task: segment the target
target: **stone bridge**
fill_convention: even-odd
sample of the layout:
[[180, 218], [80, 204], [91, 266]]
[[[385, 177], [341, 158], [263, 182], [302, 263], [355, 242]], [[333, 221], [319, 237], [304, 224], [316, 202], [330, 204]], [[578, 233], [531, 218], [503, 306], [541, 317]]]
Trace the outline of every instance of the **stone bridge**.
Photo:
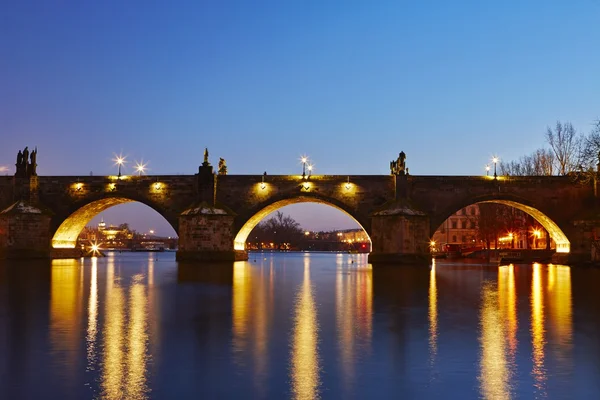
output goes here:
[[115, 205], [135, 201], [145, 204], [157, 211], [173, 226], [179, 237], [178, 260], [247, 260], [245, 244], [250, 231], [269, 213], [286, 205], [303, 202], [323, 203], [341, 210], [353, 218], [365, 229], [372, 241], [371, 262], [413, 262], [428, 259], [430, 237], [448, 216], [468, 205], [483, 202], [493, 202], [513, 206], [530, 214], [546, 228], [556, 243], [557, 256], [564, 262], [586, 261], [592, 257], [598, 215], [595, 179], [582, 180], [571, 177], [523, 177], [376, 175], [327, 176], [217, 175], [206, 161], [195, 175], [123, 176], [12, 176], [0, 177], [0, 250], [0, 257], [72, 257], [81, 255], [75, 241], [83, 228], [97, 214]]

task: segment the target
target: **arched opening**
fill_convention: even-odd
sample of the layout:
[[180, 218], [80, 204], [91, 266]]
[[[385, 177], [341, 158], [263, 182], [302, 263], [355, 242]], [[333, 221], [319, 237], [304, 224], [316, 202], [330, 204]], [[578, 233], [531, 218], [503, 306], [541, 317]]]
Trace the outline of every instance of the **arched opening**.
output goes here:
[[[434, 233], [431, 244], [434, 252], [443, 251], [443, 245], [448, 244], [452, 251], [458, 251], [459, 247], [463, 249], [476, 249], [482, 247], [489, 249], [513, 248], [538, 250], [543, 249], [553, 249], [559, 253], [570, 253], [570, 242], [564, 233], [556, 223], [546, 215], [534, 207], [513, 200], [501, 199], [479, 201], [468, 205], [458, 210], [447, 218], [437, 229]], [[490, 234], [494, 238], [490, 246]], [[491, 205], [500, 205], [500, 207], [490, 208]]]
[[[342, 231], [352, 231], [351, 227], [355, 227], [366, 240], [368, 244], [367, 252], [371, 250], [371, 238], [361, 222], [344, 209], [332, 203], [322, 199], [313, 197], [298, 197], [296, 198], [286, 199], [274, 202], [263, 208], [250, 217], [243, 225], [238, 232], [234, 240], [234, 250], [249, 250], [247, 246], [249, 235], [259, 223], [278, 211], [285, 207], [288, 211], [294, 209], [291, 215], [299, 216], [305, 213], [314, 213], [317, 205], [321, 212], [328, 217], [333, 210], [334, 216], [331, 218], [335, 218], [335, 213], [352, 223], [343, 227], [351, 229], [338, 229], [336, 235], [339, 235], [336, 240], [346, 240], [350, 241], [355, 239], [349, 237], [345, 239], [346, 234]], [[332, 225], [329, 229], [323, 229], [334, 232], [336, 227]], [[310, 227], [303, 226], [303, 228], [308, 228], [307, 234], [310, 234]], [[298, 218], [302, 226], [303, 224], [303, 218]]]
[[[161, 231], [156, 231], [157, 234], [161, 233], [176, 241], [176, 231], [173, 227], [172, 223], [157, 211], [147, 205], [128, 198], [120, 197], [110, 197], [93, 201], [84, 205], [71, 214], [59, 225], [52, 238], [52, 247], [57, 249], [62, 248], [77, 248], [80, 235], [90, 223], [95, 222], [94, 228], [103, 232], [96, 232], [93, 241], [102, 242], [107, 235], [111, 235], [113, 230], [98, 224], [101, 216], [108, 212], [112, 214], [113, 223], [115, 227], [127, 227], [127, 230], [133, 234], [137, 234], [136, 228], [147, 225], [148, 222], [162, 227]], [[154, 230], [148, 232], [148, 229], [141, 228], [145, 231], [139, 234], [155, 234]]]

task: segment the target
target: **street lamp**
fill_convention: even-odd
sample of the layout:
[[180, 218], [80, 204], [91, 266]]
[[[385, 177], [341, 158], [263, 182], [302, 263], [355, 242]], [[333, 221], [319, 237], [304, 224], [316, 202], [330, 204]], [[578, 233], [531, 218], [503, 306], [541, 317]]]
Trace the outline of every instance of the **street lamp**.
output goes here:
[[306, 175], [306, 164], [308, 160], [309, 159], [305, 156], [303, 156], [301, 157], [302, 167], [303, 165], [302, 178], [304, 179]]
[[141, 162], [136, 162], [135, 170], [138, 172], [138, 176], [141, 176], [141, 174], [145, 173], [147, 163], [143, 163], [143, 159]]
[[308, 177], [310, 177], [313, 169], [313, 165], [309, 164], [308, 167], [309, 172], [308, 173]]
[[499, 160], [498, 157], [493, 156], [492, 162], [494, 163], [494, 179], [497, 179], [497, 164]]
[[113, 160], [118, 167], [118, 176], [119, 180], [121, 176], [121, 166], [125, 164], [126, 162], [126, 157], [121, 155], [116, 155], [115, 153], [115, 157]]
[[489, 176], [490, 167], [491, 166], [487, 165], [485, 167], [486, 172], [486, 176]]

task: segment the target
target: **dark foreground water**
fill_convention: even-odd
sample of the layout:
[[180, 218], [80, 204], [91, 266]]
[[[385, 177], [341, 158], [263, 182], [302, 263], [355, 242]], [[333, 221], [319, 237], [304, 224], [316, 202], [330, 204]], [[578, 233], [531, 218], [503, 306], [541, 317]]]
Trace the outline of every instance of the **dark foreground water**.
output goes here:
[[549, 265], [487, 267], [439, 263], [431, 268], [371, 268], [363, 255], [333, 254], [252, 254], [250, 261], [212, 267], [176, 264], [173, 253], [122, 253], [99, 259], [69, 260], [37, 263], [13, 262], [0, 265], [0, 399], [142, 399], [317, 398], [330, 399], [435, 399], [511, 398], [600, 399], [600, 271]]

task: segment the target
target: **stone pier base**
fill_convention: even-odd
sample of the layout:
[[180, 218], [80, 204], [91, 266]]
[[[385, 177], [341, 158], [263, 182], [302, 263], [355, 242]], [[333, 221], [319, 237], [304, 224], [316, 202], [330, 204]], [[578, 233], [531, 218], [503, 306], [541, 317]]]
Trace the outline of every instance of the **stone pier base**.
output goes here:
[[55, 259], [68, 259], [73, 258], [90, 257], [92, 256], [91, 252], [86, 251], [80, 248], [52, 248], [50, 251], [50, 258]]
[[50, 215], [38, 205], [33, 205], [28, 202], [22, 201], [18, 201], [7, 208], [0, 213], [0, 258], [23, 259], [49, 258], [50, 254]]
[[[573, 266], [589, 265], [592, 264], [592, 259], [590, 254], [586, 253], [576, 253], [570, 252], [572, 253], [554, 253], [552, 256], [552, 264], [559, 264]], [[597, 261], [596, 263], [600, 265]]]

